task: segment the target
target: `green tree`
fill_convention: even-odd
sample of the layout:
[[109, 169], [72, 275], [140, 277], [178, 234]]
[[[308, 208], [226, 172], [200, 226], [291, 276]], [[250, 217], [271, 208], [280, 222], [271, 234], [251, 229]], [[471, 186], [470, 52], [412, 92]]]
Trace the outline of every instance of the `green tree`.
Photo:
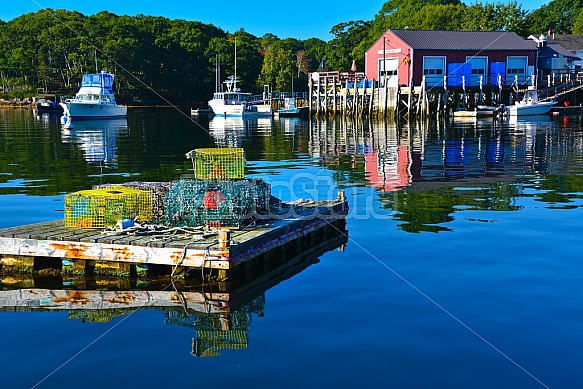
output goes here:
[[537, 35], [549, 30], [561, 34], [567, 34], [572, 33], [572, 30], [583, 7], [583, 0], [552, 0], [551, 2], [532, 12], [527, 18], [527, 25], [530, 26], [529, 33]]
[[429, 4], [423, 7], [411, 17], [409, 28], [428, 30], [461, 30], [462, 21], [466, 8], [464, 5], [455, 4], [439, 5]]
[[221, 70], [220, 80], [224, 80], [228, 76], [236, 74], [239, 81], [238, 86], [254, 92], [260, 92], [256, 86], [256, 81], [261, 70], [262, 66], [263, 56], [260, 50], [260, 44], [257, 38], [241, 29], [234, 34], [231, 34], [224, 38], [213, 38], [209, 41], [209, 45], [205, 53], [209, 62], [214, 68], [215, 56], [218, 54], [220, 58]]
[[523, 7], [514, 1], [507, 4], [499, 3], [495, 4], [491, 3], [480, 4], [476, 3], [466, 8], [462, 16], [461, 30], [490, 31], [512, 31], [523, 37], [528, 35], [526, 27], [526, 18], [529, 13], [521, 8]]
[[270, 85], [271, 89], [277, 91], [290, 91], [292, 88], [293, 79], [296, 73], [295, 65], [296, 65], [295, 57], [291, 50], [287, 49], [284, 44], [280, 44], [274, 43], [264, 57], [262, 69], [258, 79], [258, 86], [266, 85]]
[[351, 69], [352, 61], [355, 60], [360, 70], [364, 68], [364, 52], [357, 50], [361, 41], [367, 37], [370, 29], [370, 23], [360, 20], [336, 24], [331, 30], [330, 33], [336, 36], [327, 43], [325, 59], [327, 64], [333, 69], [347, 71]]
[[573, 34], [583, 34], [583, 11], [582, 9], [579, 13], [579, 15], [573, 27]]

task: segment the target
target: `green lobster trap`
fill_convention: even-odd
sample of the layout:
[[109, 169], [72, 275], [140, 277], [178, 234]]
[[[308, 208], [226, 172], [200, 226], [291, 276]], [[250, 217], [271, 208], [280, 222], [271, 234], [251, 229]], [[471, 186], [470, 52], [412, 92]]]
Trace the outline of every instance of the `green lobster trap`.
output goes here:
[[201, 180], [221, 180], [240, 179], [244, 178], [244, 171], [245, 163], [244, 150], [241, 148], [202, 148], [195, 149], [186, 154], [187, 158], [192, 159], [194, 174], [195, 178]]
[[65, 196], [65, 219], [64, 223], [66, 227], [85, 228], [105, 228], [115, 225], [119, 220], [126, 219], [137, 219], [141, 221], [148, 221], [152, 219], [152, 193], [149, 191], [130, 188], [122, 186], [114, 186], [106, 188], [79, 191]]
[[239, 228], [257, 214], [266, 213], [269, 209], [269, 200], [271, 196], [271, 186], [260, 179], [249, 179], [225, 181], [223, 180], [207, 181], [188, 178], [182, 178], [169, 192], [164, 205], [169, 224], [179, 226], [203, 226]]

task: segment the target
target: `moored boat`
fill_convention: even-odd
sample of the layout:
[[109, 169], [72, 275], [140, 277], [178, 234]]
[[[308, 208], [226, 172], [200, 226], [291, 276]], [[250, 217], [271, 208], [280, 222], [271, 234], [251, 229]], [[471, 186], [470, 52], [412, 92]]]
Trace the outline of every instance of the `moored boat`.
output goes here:
[[237, 86], [237, 76], [230, 76], [224, 83], [227, 88], [227, 92], [219, 91], [215, 92], [212, 98], [208, 103], [215, 115], [228, 117], [229, 116], [272, 116], [273, 112], [272, 108], [270, 104], [260, 104], [261, 101], [253, 102], [251, 93], [247, 92], [242, 92]]
[[557, 102], [553, 100], [549, 101], [540, 101], [538, 97], [538, 92], [535, 86], [529, 86], [522, 99], [511, 106], [507, 107], [508, 113], [511, 116], [541, 115], [548, 114], [551, 109]]
[[224, 83], [226, 87], [226, 92], [220, 88], [220, 63], [217, 56], [216, 83], [216, 89], [212, 99], [208, 101], [208, 105], [212, 110], [215, 115], [226, 117], [258, 117], [273, 116], [273, 112], [271, 104], [266, 104], [265, 99], [261, 100], [254, 100], [251, 93], [241, 91], [237, 86], [238, 81], [237, 74], [237, 44], [235, 38], [235, 70], [234, 75], [228, 77]]
[[68, 99], [60, 103], [64, 110], [64, 116], [71, 118], [102, 118], [125, 117], [127, 113], [127, 107], [116, 104], [113, 88], [114, 75], [103, 71], [101, 73], [93, 74], [85, 74], [82, 79], [81, 87], [74, 98]]
[[275, 112], [281, 117], [300, 117], [307, 116], [309, 112], [309, 107], [306, 106], [298, 107], [295, 104], [295, 98], [284, 98], [284, 106]]
[[56, 113], [63, 112], [63, 108], [61, 106], [57, 101], [56, 95], [52, 94], [41, 94], [36, 97], [35, 107], [37, 114], [46, 113]]

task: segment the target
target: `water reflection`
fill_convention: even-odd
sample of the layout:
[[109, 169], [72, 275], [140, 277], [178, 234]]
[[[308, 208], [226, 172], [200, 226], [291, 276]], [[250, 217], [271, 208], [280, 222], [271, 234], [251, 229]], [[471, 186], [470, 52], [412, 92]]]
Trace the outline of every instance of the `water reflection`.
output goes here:
[[[429, 231], [450, 231], [446, 223], [453, 221], [454, 213], [469, 209], [482, 210], [513, 211], [522, 208], [517, 199], [525, 196], [525, 189], [547, 187], [545, 191], [536, 192], [536, 198], [551, 202], [549, 206], [557, 207], [556, 202], [571, 202], [582, 197], [583, 189], [582, 169], [583, 153], [582, 147], [583, 139], [581, 129], [571, 125], [580, 118], [553, 118], [545, 116], [533, 118], [516, 118], [503, 122], [483, 120], [471, 122], [464, 121], [448, 123], [408, 124], [399, 125], [376, 122], [342, 120], [318, 121], [311, 124], [309, 149], [310, 155], [321, 160], [323, 166], [335, 172], [333, 176], [339, 186], [362, 185], [375, 187], [382, 204], [381, 209], [391, 211], [394, 219], [402, 221], [400, 228], [410, 232]], [[569, 193], [561, 194], [568, 187]]]
[[252, 137], [254, 133], [258, 131], [263, 132], [271, 130], [273, 118], [252, 118], [232, 117], [214, 116], [209, 122], [209, 132], [218, 147], [242, 147], [243, 139]]
[[120, 135], [128, 132], [127, 118], [116, 118], [114, 119], [105, 119], [83, 120], [75, 121], [73, 129], [61, 128], [61, 141], [66, 144], [74, 144], [79, 145], [80, 149], [84, 151], [84, 157], [87, 162], [102, 163], [104, 167], [115, 169], [118, 167], [117, 158], [117, 140]]
[[[139, 310], [150, 310], [163, 311], [163, 324], [187, 327], [197, 332], [192, 339], [192, 355], [197, 357], [218, 356], [221, 350], [232, 349], [243, 349], [248, 346], [253, 314], [259, 317], [264, 316], [265, 292], [319, 262], [319, 257], [331, 250], [343, 250], [348, 239], [344, 221], [340, 221], [318, 236], [308, 248], [291, 242], [276, 253], [266, 253], [253, 263], [262, 265], [230, 282], [209, 282], [194, 278], [169, 279], [165, 278], [115, 279], [61, 275], [49, 276], [54, 270], [41, 270], [36, 277], [16, 276], [0, 273], [0, 312], [44, 312], [67, 311], [69, 319], [80, 320], [85, 323], [99, 323], [111, 321], [118, 317], [128, 316]], [[51, 336], [48, 329], [46, 337]]]

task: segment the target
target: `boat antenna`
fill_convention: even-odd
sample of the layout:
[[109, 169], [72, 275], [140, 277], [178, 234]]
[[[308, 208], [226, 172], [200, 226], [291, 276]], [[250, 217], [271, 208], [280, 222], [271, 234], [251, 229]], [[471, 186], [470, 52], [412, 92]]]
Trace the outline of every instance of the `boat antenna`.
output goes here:
[[97, 50], [94, 50], [95, 64], [96, 73], [99, 73], [98, 69], [97, 58]]

